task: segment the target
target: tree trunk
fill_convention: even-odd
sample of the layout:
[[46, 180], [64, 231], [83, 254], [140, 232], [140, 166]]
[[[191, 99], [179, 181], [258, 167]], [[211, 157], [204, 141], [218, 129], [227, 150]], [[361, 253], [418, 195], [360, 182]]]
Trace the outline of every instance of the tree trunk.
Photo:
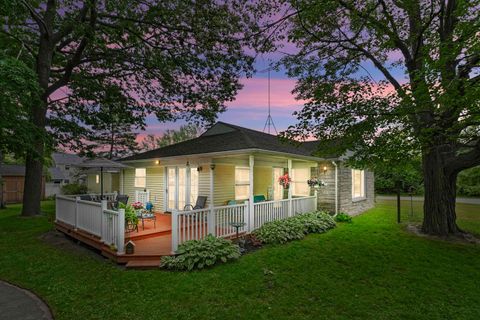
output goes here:
[[[4, 183], [3, 178], [0, 171], [0, 209], [4, 209], [5, 207], [3, 188]], [[3, 154], [1, 150], [0, 151], [0, 166], [2, 166], [3, 162]]]
[[434, 148], [423, 153], [422, 162], [424, 178], [425, 197], [424, 208], [424, 218], [422, 227], [422, 231], [427, 234], [442, 236], [448, 236], [461, 232], [456, 223], [456, 214], [455, 210], [456, 194], [456, 174], [448, 174], [443, 162], [440, 148]]

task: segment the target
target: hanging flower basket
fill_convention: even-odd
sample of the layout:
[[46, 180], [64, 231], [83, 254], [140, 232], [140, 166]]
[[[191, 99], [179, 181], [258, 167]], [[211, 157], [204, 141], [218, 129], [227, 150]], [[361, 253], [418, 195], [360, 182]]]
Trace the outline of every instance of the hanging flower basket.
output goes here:
[[279, 177], [278, 181], [281, 186], [285, 189], [288, 189], [291, 182], [292, 181], [288, 174], [289, 173], [285, 173], [285, 174]]
[[322, 180], [321, 180], [316, 177], [315, 177], [308, 180], [307, 183], [311, 188], [319, 189], [319, 188], [327, 185], [327, 183]]

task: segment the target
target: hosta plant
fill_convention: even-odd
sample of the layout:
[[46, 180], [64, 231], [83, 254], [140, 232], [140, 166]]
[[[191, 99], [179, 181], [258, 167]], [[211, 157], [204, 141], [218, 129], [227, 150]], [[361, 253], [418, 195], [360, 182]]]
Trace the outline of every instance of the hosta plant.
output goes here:
[[351, 223], [352, 221], [352, 217], [345, 213], [340, 213], [335, 216], [335, 221], [340, 222], [346, 222]]
[[228, 261], [238, 259], [240, 256], [240, 249], [237, 245], [228, 240], [208, 235], [207, 237], [201, 240], [191, 240], [179, 245], [176, 256], [166, 256], [162, 258], [161, 263], [162, 268], [174, 270], [185, 270], [202, 269], [206, 267], [212, 266], [218, 263], [225, 263]]
[[316, 212], [312, 212], [308, 213], [300, 214], [291, 218], [291, 219], [295, 219], [299, 221], [304, 227], [304, 234], [313, 233], [321, 233], [325, 232], [330, 229], [335, 227], [335, 222], [333, 218], [327, 213], [322, 211], [318, 211]]

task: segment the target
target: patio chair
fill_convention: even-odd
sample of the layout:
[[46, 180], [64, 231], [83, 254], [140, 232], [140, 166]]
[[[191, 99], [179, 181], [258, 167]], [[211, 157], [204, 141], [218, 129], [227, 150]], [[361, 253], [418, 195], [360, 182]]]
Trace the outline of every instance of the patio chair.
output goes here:
[[254, 195], [254, 203], [262, 202], [266, 201], [266, 199], [264, 195]]
[[184, 211], [189, 210], [187, 209], [191, 208], [191, 210], [202, 209], [204, 209], [206, 205], [207, 197], [208, 196], [198, 196], [196, 202], [195, 206], [191, 205], [192, 204], [187, 205], [184, 207]]
[[80, 195], [80, 200], [89, 201], [93, 201], [93, 199], [91, 195]]
[[116, 206], [117, 208], [119, 204], [119, 203], [123, 203], [123, 204], [127, 205], [129, 197], [128, 195], [117, 195], [116, 202], [115, 200]]
[[154, 222], [154, 228], [156, 228], [156, 216], [154, 212], [152, 211], [144, 210], [143, 209], [138, 217], [142, 222], [142, 228], [144, 231], [144, 221], [146, 220], [150, 220]]

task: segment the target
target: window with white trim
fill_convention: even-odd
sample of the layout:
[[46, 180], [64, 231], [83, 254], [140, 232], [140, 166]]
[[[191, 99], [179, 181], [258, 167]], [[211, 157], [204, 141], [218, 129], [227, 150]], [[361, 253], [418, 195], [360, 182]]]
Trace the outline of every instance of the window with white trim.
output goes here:
[[146, 186], [146, 168], [136, 168], [135, 171], [135, 177], [134, 186], [140, 188], [145, 188]]
[[358, 199], [365, 198], [365, 179], [364, 170], [351, 169], [353, 170], [351, 171], [352, 177], [352, 199]]
[[311, 174], [311, 172], [310, 168], [295, 168], [293, 169], [292, 170], [291, 178], [292, 180], [291, 184], [292, 190], [292, 195], [295, 196], [309, 196], [310, 194], [310, 187], [309, 187], [307, 182], [310, 178]]
[[247, 167], [235, 167], [235, 200], [244, 200], [249, 198], [250, 190], [249, 180], [250, 174], [250, 169]]

